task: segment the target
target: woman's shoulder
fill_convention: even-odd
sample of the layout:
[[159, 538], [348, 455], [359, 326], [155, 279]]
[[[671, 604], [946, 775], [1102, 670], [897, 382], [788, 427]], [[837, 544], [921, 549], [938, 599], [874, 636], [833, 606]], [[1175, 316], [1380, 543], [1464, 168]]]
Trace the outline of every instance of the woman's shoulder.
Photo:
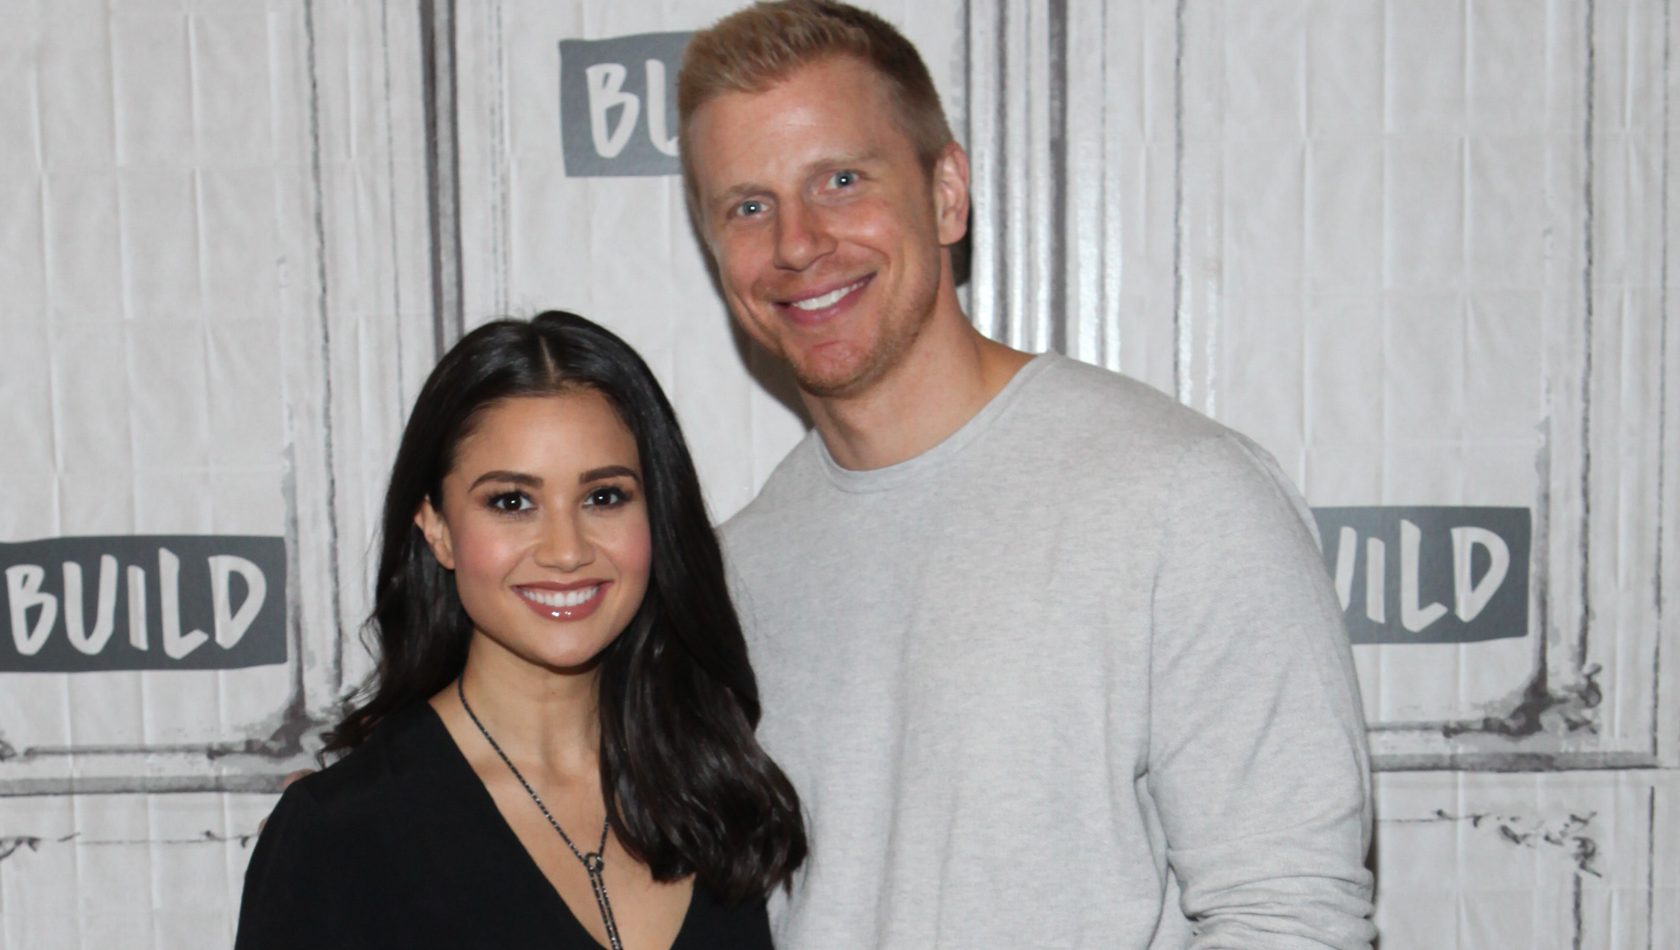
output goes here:
[[427, 716], [436, 721], [435, 715], [424, 706], [402, 710], [379, 724], [366, 741], [325, 768], [293, 782], [285, 789], [265, 824], [261, 841], [289, 849], [332, 848], [344, 842], [344, 836], [362, 833], [373, 827], [372, 819], [389, 811], [394, 800], [401, 799], [403, 786], [413, 784], [427, 770], [436, 767], [436, 754], [426, 749]]
[[428, 774], [447, 767], [448, 758], [439, 754], [438, 739], [447, 735], [429, 708], [422, 706], [387, 718], [363, 744], [327, 768], [295, 782], [282, 793], [254, 847], [247, 866], [237, 942], [238, 950], [251, 950], [311, 945], [324, 932], [388, 925], [389, 890], [407, 874], [416, 857], [402, 827], [418, 810], [437, 810], [427, 799]]
[[424, 787], [428, 777], [446, 764], [447, 732], [427, 703], [419, 703], [390, 715], [376, 726], [366, 741], [329, 766], [299, 780], [287, 789], [286, 796], [301, 800], [324, 817], [333, 814], [355, 814], [369, 809], [388, 808], [392, 796], [406, 787]]
[[392, 820], [430, 806], [430, 797], [441, 784], [435, 776], [447, 767], [447, 748], [439, 747], [439, 738], [447, 743], [447, 735], [434, 713], [425, 705], [401, 711], [382, 722], [365, 742], [323, 770], [305, 776], [286, 788], [269, 816], [253, 854], [252, 868], [313, 863], [324, 855], [334, 855], [333, 866], [345, 866], [348, 855], [381, 853], [371, 845], [390, 834]]

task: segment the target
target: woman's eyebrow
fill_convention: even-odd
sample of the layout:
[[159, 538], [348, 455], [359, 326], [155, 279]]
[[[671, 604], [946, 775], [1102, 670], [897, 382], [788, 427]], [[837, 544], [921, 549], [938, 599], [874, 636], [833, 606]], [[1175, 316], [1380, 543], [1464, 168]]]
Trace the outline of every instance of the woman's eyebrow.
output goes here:
[[580, 484], [616, 477], [628, 477], [640, 483], [640, 476], [634, 469], [623, 465], [612, 465], [589, 470], [580, 474], [579, 479]]
[[539, 477], [526, 473], [503, 470], [494, 470], [482, 474], [475, 479], [469, 487], [469, 491], [484, 483], [493, 481], [508, 482], [526, 487], [539, 488], [543, 485], [543, 480]]

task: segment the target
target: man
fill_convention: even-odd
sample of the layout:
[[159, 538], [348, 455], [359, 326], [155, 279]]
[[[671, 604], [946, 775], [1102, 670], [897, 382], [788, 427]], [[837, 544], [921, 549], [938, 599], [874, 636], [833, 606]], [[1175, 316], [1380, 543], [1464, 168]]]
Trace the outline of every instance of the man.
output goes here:
[[724, 531], [765, 704], [761, 737], [797, 785], [810, 814], [813, 855], [789, 896], [775, 908], [779, 944], [788, 947], [1362, 947], [1370, 942], [1368, 761], [1350, 654], [1302, 502], [1256, 446], [1136, 382], [1056, 356], [1029, 356], [983, 338], [958, 306], [949, 248], [966, 233], [969, 169], [915, 48], [876, 16], [822, 0], [791, 0], [739, 11], [692, 39], [678, 81], [681, 147], [689, 203], [734, 317], [757, 343], [790, 364], [815, 427]]

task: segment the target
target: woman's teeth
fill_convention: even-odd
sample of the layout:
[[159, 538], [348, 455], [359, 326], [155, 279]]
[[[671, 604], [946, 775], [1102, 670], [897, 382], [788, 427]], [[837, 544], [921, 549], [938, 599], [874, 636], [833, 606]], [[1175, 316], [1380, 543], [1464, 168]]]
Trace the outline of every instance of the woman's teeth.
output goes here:
[[592, 599], [601, 585], [593, 585], [589, 587], [565, 591], [544, 591], [522, 587], [519, 591], [521, 596], [535, 603], [549, 607], [576, 607]]

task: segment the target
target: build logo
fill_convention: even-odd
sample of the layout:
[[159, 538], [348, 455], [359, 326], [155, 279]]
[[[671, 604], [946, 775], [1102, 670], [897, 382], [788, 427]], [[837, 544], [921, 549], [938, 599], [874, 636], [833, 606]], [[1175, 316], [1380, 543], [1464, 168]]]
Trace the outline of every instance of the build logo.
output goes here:
[[1528, 508], [1490, 507], [1333, 507], [1313, 509], [1325, 558], [1335, 583], [1352, 643], [1464, 643], [1525, 636], [1528, 631], [1531, 518]]
[[230, 669], [286, 662], [286, 556], [283, 538], [244, 536], [112, 536], [59, 538], [0, 545], [0, 570], [5, 574], [0, 619], [8, 628], [0, 638], [0, 672], [72, 672], [117, 670]]
[[691, 32], [671, 32], [632, 35], [601, 40], [564, 40], [560, 42], [560, 118], [565, 174], [575, 177], [679, 175], [675, 86], [677, 69]]

